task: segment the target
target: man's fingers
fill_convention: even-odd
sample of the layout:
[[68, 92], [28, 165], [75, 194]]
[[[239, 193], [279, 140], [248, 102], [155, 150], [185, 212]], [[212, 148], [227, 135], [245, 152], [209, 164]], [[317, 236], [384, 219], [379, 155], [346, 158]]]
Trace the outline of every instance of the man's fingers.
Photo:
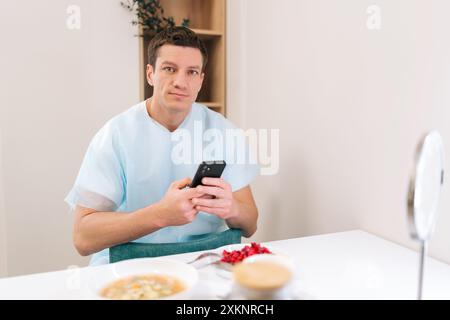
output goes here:
[[204, 206], [196, 206], [195, 209], [199, 211], [201, 211], [215, 215], [219, 217], [219, 218], [223, 218], [226, 214], [226, 210], [219, 208], [215, 208]]
[[201, 206], [215, 208], [225, 208], [229, 204], [227, 199], [206, 199], [198, 198], [194, 198], [193, 197], [192, 202], [195, 206]]
[[204, 199], [214, 199], [214, 196], [207, 194], [205, 194], [199, 197], [197, 198]]
[[221, 178], [209, 178], [207, 177], [202, 179], [202, 183], [203, 185], [219, 187], [225, 190], [231, 190], [231, 185]]
[[178, 189], [182, 189], [187, 186], [191, 184], [192, 180], [190, 178], [186, 177], [186, 178], [179, 180], [173, 182], [171, 186], [174, 188]]
[[190, 189], [183, 190], [183, 191], [188, 199], [197, 198], [198, 198], [204, 195], [204, 193], [198, 192], [200, 191], [196, 188], [188, 188]]
[[226, 193], [224, 189], [218, 187], [204, 186], [198, 186], [197, 189], [200, 193], [206, 194], [214, 196], [218, 198], [224, 198], [226, 197]]

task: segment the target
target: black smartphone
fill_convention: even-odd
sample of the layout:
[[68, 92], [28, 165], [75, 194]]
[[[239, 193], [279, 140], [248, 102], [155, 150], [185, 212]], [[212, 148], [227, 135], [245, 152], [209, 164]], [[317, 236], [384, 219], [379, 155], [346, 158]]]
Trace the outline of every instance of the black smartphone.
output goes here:
[[199, 166], [190, 186], [190, 188], [194, 188], [202, 184], [202, 179], [206, 177], [216, 178], [220, 178], [226, 165], [225, 161], [203, 161]]

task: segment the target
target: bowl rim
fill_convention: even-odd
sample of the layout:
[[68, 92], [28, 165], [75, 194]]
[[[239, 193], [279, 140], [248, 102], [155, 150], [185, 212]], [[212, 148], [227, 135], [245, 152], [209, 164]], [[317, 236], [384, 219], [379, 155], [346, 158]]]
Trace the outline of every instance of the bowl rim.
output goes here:
[[249, 256], [242, 260], [242, 263], [251, 263], [261, 261], [266, 261], [280, 264], [288, 268], [291, 272], [295, 272], [295, 264], [294, 260], [290, 257], [282, 253], [274, 253], [272, 254], [257, 254], [250, 256]]

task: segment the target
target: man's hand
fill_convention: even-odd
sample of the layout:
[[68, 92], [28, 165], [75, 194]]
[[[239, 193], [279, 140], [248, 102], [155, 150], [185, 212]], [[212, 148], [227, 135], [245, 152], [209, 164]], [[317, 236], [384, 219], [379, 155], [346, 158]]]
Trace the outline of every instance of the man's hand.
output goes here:
[[161, 227], [183, 225], [192, 222], [195, 218], [198, 212], [198, 210], [194, 208], [194, 205], [190, 199], [202, 197], [204, 194], [199, 192], [198, 188], [183, 189], [191, 183], [191, 179], [185, 177], [184, 179], [173, 182], [170, 186], [165, 195], [156, 205], [158, 208], [158, 218]]
[[221, 178], [202, 178], [202, 185], [196, 187], [199, 194], [203, 194], [206, 196], [200, 197], [194, 197], [192, 200], [195, 210], [202, 211], [215, 215], [223, 219], [230, 219], [238, 216], [238, 207], [235, 200], [234, 201], [231, 185]]

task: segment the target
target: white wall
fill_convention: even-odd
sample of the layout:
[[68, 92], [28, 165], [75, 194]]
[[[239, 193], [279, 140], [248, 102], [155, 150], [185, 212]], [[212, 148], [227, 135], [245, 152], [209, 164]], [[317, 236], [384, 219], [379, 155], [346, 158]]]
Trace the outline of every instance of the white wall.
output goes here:
[[[344, 1], [310, 0], [229, 0], [228, 65], [228, 111], [231, 119], [244, 127], [281, 128], [281, 162], [279, 175], [259, 178], [254, 187], [261, 214], [260, 225], [255, 240], [269, 240], [360, 228], [409, 246], [416, 246], [407, 238], [405, 197], [415, 144], [421, 134], [432, 128], [439, 129], [447, 142], [447, 154], [450, 155], [449, 105], [450, 101], [450, 44], [446, 33], [450, 28], [448, 1], [378, 1], [352, 0]], [[61, 269], [73, 264], [84, 265], [88, 260], [80, 258], [73, 248], [71, 238], [72, 217], [63, 201], [74, 180], [86, 148], [92, 136], [107, 119], [137, 102], [139, 97], [138, 48], [136, 31], [129, 23], [131, 17], [115, 0], [0, 1], [1, 58], [0, 63], [0, 184], [0, 276], [7, 270], [10, 275]], [[439, 224], [431, 245], [431, 254], [450, 263], [450, 202], [448, 184], [443, 195]], [[382, 30], [370, 31], [365, 28], [367, 6], [376, 3], [382, 7]], [[66, 9], [70, 3], [81, 7], [81, 30], [69, 31], [66, 27]]]
[[[280, 128], [280, 170], [278, 175], [260, 177], [254, 187], [261, 214], [259, 229], [255, 240], [280, 239], [360, 228], [415, 249], [417, 245], [409, 239], [406, 221], [406, 193], [416, 145], [420, 136], [431, 129], [439, 129], [446, 143], [446, 167], [450, 170], [450, 42], [448, 41], [450, 2], [443, 0], [424, 1], [418, 0], [373, 1], [361, 0], [334, 1], [326, 0], [230, 0], [228, 16], [228, 81], [229, 85], [228, 108], [230, 118], [244, 127]], [[442, 199], [438, 224], [430, 249], [431, 256], [450, 262], [450, 188], [447, 181]], [[371, 31], [366, 28], [367, 7], [373, 4], [380, 5], [382, 16], [381, 30]]]
[[[132, 15], [120, 6], [120, 1], [102, 0], [52, 0], [0, 1], [1, 62], [0, 87], [2, 91], [0, 103], [0, 127], [3, 134], [1, 161], [3, 168], [4, 210], [0, 211], [0, 231], [3, 236], [1, 215], [6, 215], [7, 241], [7, 264], [9, 276], [28, 273], [61, 269], [73, 264], [84, 265], [88, 259], [79, 257], [72, 245], [72, 226], [73, 218], [63, 200], [74, 181], [88, 144], [94, 133], [111, 117], [138, 102], [139, 96], [138, 44], [136, 27], [131, 26]], [[81, 8], [81, 30], [71, 30], [66, 27], [67, 7], [73, 4]], [[3, 241], [0, 237], [0, 259], [4, 258]]]

